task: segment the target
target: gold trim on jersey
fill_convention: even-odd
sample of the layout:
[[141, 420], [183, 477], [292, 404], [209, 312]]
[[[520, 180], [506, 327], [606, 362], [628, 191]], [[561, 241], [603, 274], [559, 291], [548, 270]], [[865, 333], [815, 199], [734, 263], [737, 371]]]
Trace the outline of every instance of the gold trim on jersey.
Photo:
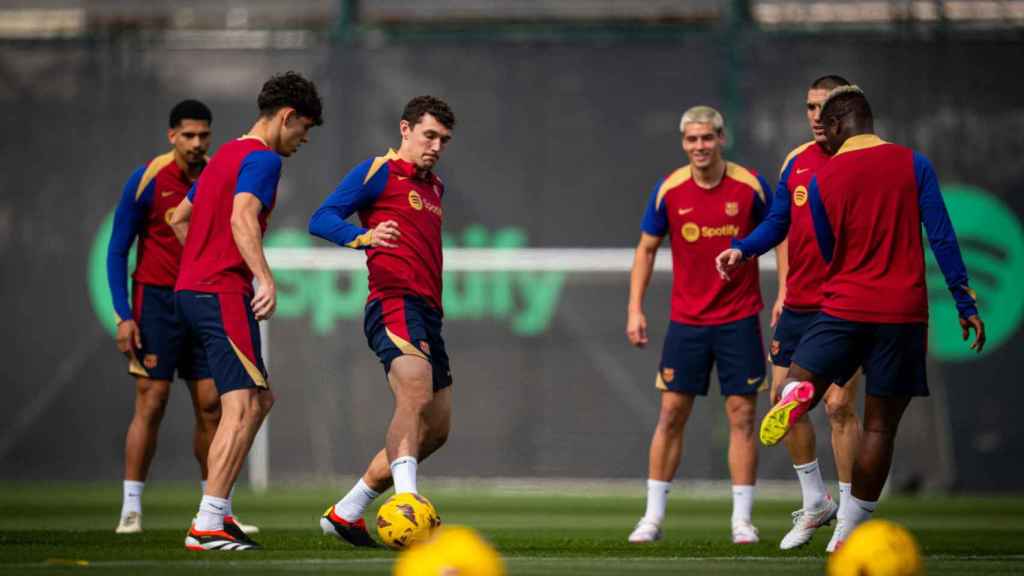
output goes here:
[[784, 161], [780, 170], [780, 176], [784, 172], [786, 168], [789, 164], [792, 159], [803, 152], [812, 145], [816, 144], [816, 142], [812, 140], [797, 147], [790, 152], [786, 157]]
[[749, 186], [754, 189], [755, 193], [759, 196], [762, 202], [766, 202], [767, 191], [763, 189], [760, 181], [752, 172], [741, 166], [732, 162], [726, 162], [726, 176]]
[[691, 179], [692, 175], [691, 167], [687, 165], [676, 170], [667, 177], [665, 179], [659, 188], [656, 198], [655, 208], [660, 209], [661, 202], [669, 190], [678, 186]]
[[375, 157], [368, 171], [363, 183], [365, 185], [389, 160], [396, 160], [400, 158], [395, 151], [389, 148], [388, 152], [383, 156], [379, 156]]
[[834, 156], [835, 157], [845, 153], [876, 147], [888, 143], [874, 134], [858, 134], [847, 139]]
[[161, 170], [174, 161], [174, 152], [173, 150], [154, 158], [150, 161], [138, 185], [135, 196], [135, 200], [138, 201], [147, 185], [154, 179], [157, 174]]

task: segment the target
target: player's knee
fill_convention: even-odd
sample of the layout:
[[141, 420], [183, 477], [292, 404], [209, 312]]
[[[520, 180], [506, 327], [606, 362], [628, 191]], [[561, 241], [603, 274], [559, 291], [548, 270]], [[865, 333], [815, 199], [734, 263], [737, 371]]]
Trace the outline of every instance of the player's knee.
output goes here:
[[166, 387], [156, 386], [152, 386], [139, 391], [139, 407], [144, 416], [151, 417], [157, 417], [162, 416], [168, 401], [169, 391]]
[[657, 426], [664, 431], [671, 432], [680, 432], [685, 425], [687, 419], [688, 413], [682, 406], [676, 405], [662, 405]]
[[260, 410], [262, 416], [266, 416], [270, 412], [274, 405], [276, 400], [276, 396], [272, 390], [266, 390], [257, 394], [259, 410]]
[[829, 394], [824, 398], [826, 411], [831, 425], [834, 429], [842, 429], [850, 425], [855, 425], [856, 421], [856, 415], [853, 407], [844, 394]]

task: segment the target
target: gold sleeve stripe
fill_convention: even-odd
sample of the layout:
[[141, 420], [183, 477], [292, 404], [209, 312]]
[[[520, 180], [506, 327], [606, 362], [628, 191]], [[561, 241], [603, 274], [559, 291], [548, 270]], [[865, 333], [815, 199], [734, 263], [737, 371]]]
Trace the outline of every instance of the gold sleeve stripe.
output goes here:
[[790, 152], [786, 157], [780, 169], [780, 176], [785, 170], [788, 165], [793, 158], [800, 154], [813, 144], [816, 144], [813, 140], [799, 146]]
[[246, 371], [257, 387], [269, 389], [269, 386], [261, 371], [254, 364], [236, 345], [230, 338], [227, 339]]
[[141, 178], [135, 194], [135, 200], [138, 201], [144, 190], [157, 174], [161, 170], [174, 161], [173, 151], [158, 156], [151, 160]]
[[682, 184], [691, 178], [691, 167], [688, 165], [676, 170], [665, 179], [659, 188], [657, 195], [655, 208], [659, 209], [665, 195], [670, 190]]
[[767, 191], [763, 190], [760, 180], [752, 173], [745, 168], [737, 164], [731, 162], [727, 162], [727, 166], [726, 175], [731, 178], [752, 187], [762, 201], [765, 202]]
[[372, 230], [368, 230], [367, 232], [358, 236], [350, 242], [346, 244], [346, 247], [353, 248], [360, 248], [366, 246], [370, 246], [372, 241]]
[[411, 343], [395, 334], [389, 329], [386, 328], [386, 332], [388, 336], [395, 345], [397, 347], [401, 350], [403, 354], [417, 356], [427, 360], [428, 358], [424, 353]]
[[393, 149], [389, 149], [386, 155], [375, 157], [373, 162], [364, 179], [363, 185], [365, 184], [385, 165], [388, 160], [398, 159], [398, 155]]

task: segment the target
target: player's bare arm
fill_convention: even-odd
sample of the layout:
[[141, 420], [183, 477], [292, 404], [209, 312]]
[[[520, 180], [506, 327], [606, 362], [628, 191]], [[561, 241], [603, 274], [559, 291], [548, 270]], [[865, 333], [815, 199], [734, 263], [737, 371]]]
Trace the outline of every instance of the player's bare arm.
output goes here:
[[261, 230], [258, 218], [263, 206], [261, 200], [252, 193], [242, 192], [234, 196], [231, 224], [232, 234], [239, 251], [258, 283], [255, 295], [252, 301], [253, 312], [257, 320], [267, 319], [272, 315], [276, 307], [276, 289], [273, 277], [263, 251]]
[[192, 202], [186, 197], [181, 201], [172, 214], [169, 224], [180, 243], [184, 245], [187, 235], [192, 209]]
[[648, 343], [647, 326], [646, 318], [643, 312], [643, 300], [652, 274], [657, 251], [662, 241], [662, 237], [641, 233], [641, 237], [636, 249], [631, 275], [626, 332], [628, 339], [633, 346], [643, 347]]

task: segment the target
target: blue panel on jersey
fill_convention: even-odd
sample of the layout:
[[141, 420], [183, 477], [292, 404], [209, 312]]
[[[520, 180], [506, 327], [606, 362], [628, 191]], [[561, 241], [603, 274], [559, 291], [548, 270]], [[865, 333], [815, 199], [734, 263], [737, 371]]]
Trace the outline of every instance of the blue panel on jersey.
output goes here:
[[[776, 190], [775, 194], [770, 197], [767, 210], [767, 215], [762, 218], [755, 214], [760, 221], [756, 228], [743, 239], [734, 239], [731, 243], [732, 247], [740, 250], [745, 258], [761, 255], [773, 248], [783, 241], [788, 233], [790, 222], [790, 193], [786, 184], [792, 161], [784, 171]], [[755, 202], [755, 208], [762, 206], [757, 198]], [[759, 177], [764, 185], [767, 184]]]
[[818, 245], [823, 258], [827, 263], [831, 263], [835, 245], [835, 237], [822, 200], [816, 176], [811, 179], [808, 192], [810, 210], [815, 231]]
[[975, 299], [969, 290], [967, 273], [955, 233], [940, 191], [937, 177], [929, 160], [916, 150], [913, 157], [915, 174], [918, 188], [921, 219], [927, 233], [928, 240], [961, 316], [966, 318], [977, 314]]
[[659, 237], [664, 236], [668, 228], [668, 218], [664, 200], [660, 207], [656, 206], [658, 193], [664, 179], [658, 181], [651, 193], [649, 201], [647, 204], [641, 225], [641, 230], [645, 233]]
[[389, 169], [386, 163], [367, 179], [368, 172], [374, 164], [375, 159], [371, 158], [352, 169], [310, 218], [308, 229], [310, 234], [332, 242], [342, 247], [361, 248], [368, 248], [370, 239], [367, 229], [348, 222], [347, 218], [361, 209], [372, 204], [382, 193], [387, 183]]
[[127, 277], [128, 273], [127, 268], [128, 256], [132, 245], [145, 221], [147, 212], [152, 202], [155, 186], [155, 178], [150, 180], [140, 196], [136, 199], [136, 192], [147, 166], [143, 166], [134, 172], [124, 186], [121, 197], [115, 212], [111, 236], [107, 253], [107, 277], [113, 305], [119, 322], [133, 317], [128, 295]]
[[258, 197], [266, 209], [272, 208], [281, 171], [282, 161], [281, 157], [273, 151], [267, 150], [257, 150], [248, 154], [243, 161], [239, 169], [235, 193], [250, 193]]

